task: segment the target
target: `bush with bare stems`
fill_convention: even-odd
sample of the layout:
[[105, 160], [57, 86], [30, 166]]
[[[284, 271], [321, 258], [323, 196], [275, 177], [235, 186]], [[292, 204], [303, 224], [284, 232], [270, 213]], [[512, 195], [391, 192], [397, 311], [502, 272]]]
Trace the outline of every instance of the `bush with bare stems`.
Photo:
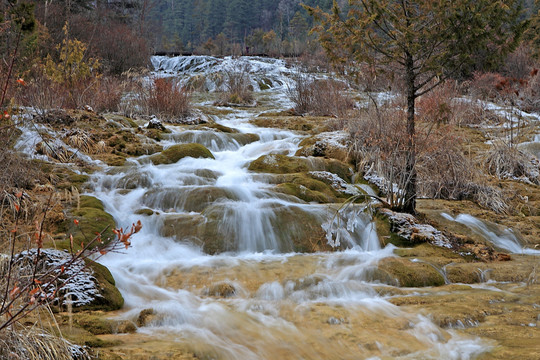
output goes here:
[[[469, 199], [498, 212], [507, 212], [507, 206], [501, 192], [487, 185], [484, 177], [472, 161], [466, 158], [460, 150], [460, 139], [452, 136], [450, 126], [439, 127], [432, 123], [421, 123], [422, 128], [418, 130], [416, 164], [418, 180], [418, 197], [450, 199]], [[409, 180], [404, 174], [409, 155], [406, 150], [407, 136], [404, 118], [405, 114], [398, 103], [390, 103], [383, 108], [373, 105], [361, 111], [358, 117], [350, 121], [349, 126], [359, 169], [365, 172], [365, 178], [374, 183], [386, 194], [388, 205], [397, 208], [405, 201], [404, 190]]]
[[191, 111], [191, 92], [175, 83], [173, 79], [169, 78], [154, 78], [150, 86], [143, 86], [141, 85], [136, 88], [135, 101], [142, 113], [148, 115], [155, 115], [170, 122], [180, 122], [190, 115]]
[[494, 100], [498, 95], [499, 91], [496, 86], [506, 79], [501, 74], [489, 72], [485, 73], [475, 72], [471, 81], [469, 85], [469, 92], [471, 96], [481, 99], [487, 99]]
[[323, 116], [344, 117], [354, 106], [354, 101], [345, 93], [346, 87], [344, 83], [329, 79], [316, 79], [308, 75], [298, 74], [295, 78], [295, 85], [287, 89], [287, 92], [290, 99], [294, 104], [294, 111], [299, 115], [309, 114], [315, 116]]

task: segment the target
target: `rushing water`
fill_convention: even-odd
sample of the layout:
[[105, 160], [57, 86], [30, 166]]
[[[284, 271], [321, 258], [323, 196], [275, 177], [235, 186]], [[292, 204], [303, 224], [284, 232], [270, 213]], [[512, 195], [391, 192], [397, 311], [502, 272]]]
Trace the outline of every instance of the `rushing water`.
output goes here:
[[[490, 349], [490, 344], [480, 339], [464, 337], [451, 330], [443, 330], [422, 315], [407, 313], [386, 300], [379, 290], [389, 286], [374, 280], [378, 261], [394, 255], [392, 246], [380, 247], [375, 228], [369, 216], [353, 211], [343, 214], [345, 222], [339, 232], [340, 240], [350, 250], [328, 253], [305, 254], [292, 252], [292, 238], [309, 235], [297, 223], [308, 220], [316, 228], [335, 228], [331, 221], [334, 210], [328, 206], [304, 203], [295, 198], [271, 192], [272, 176], [248, 172], [247, 165], [261, 155], [274, 154], [294, 155], [302, 138], [298, 133], [283, 130], [256, 128], [246, 121], [257, 113], [236, 109], [232, 114], [216, 119], [219, 123], [236, 129], [241, 133], [256, 133], [260, 140], [245, 144], [232, 135], [205, 130], [184, 131], [171, 127], [172, 133], [165, 141], [166, 146], [180, 143], [199, 142], [211, 149], [216, 159], [185, 158], [174, 164], [154, 166], [144, 157], [135, 159], [122, 168], [106, 169], [92, 178], [94, 195], [98, 197], [120, 225], [128, 225], [140, 219], [143, 223], [143, 230], [132, 238], [132, 248], [121, 254], [111, 252], [101, 260], [110, 269], [125, 299], [124, 318], [139, 322], [138, 331], [163, 340], [181, 343], [204, 359], [470, 359]], [[200, 235], [218, 238], [225, 243], [226, 253], [211, 256], [202, 252]], [[267, 91], [266, 96], [273, 99], [276, 111], [290, 105], [282, 100], [285, 88], [281, 86]], [[276, 84], [288, 82], [287, 77], [279, 73], [280, 62], [271, 72]], [[152, 216], [136, 215], [137, 209], [152, 209]], [[153, 309], [151, 316], [141, 320], [141, 310]], [[203, 71], [205, 62], [198, 58], [197, 69]], [[154, 59], [154, 63], [163, 64], [163, 59]], [[252, 62], [260, 66], [261, 59]]]

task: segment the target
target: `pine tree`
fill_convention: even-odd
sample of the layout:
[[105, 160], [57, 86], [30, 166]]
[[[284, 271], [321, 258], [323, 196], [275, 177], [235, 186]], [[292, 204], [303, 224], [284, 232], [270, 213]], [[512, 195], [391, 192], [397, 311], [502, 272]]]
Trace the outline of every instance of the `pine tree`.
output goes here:
[[533, 55], [536, 59], [540, 59], [540, 0], [536, 0], [534, 9], [535, 11], [532, 15], [530, 20], [530, 24], [524, 36], [532, 51]]
[[515, 48], [526, 26], [526, 22], [518, 20], [521, 12], [520, 0], [452, 0], [349, 0], [350, 8], [345, 17], [336, 0], [334, 1], [332, 12], [327, 14], [320, 9], [306, 6], [307, 10], [320, 24], [313, 29], [319, 34], [320, 42], [332, 60], [338, 62], [345, 62], [351, 57], [358, 62], [366, 62], [387, 71], [390, 64], [396, 64], [404, 75], [407, 103], [407, 158], [403, 176], [405, 180], [405, 200], [400, 206], [400, 210], [415, 213], [417, 191], [416, 158], [415, 105], [416, 99], [431, 90], [472, 61], [474, 51], [489, 49], [486, 56], [498, 58]]

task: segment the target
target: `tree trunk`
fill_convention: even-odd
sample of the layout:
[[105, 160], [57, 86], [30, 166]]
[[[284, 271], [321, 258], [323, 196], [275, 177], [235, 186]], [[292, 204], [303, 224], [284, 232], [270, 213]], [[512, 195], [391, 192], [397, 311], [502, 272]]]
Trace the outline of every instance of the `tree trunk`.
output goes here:
[[404, 177], [405, 177], [405, 199], [402, 210], [409, 213], [414, 214], [416, 206], [417, 188], [416, 157], [416, 153], [415, 118], [415, 105], [416, 93], [415, 84], [414, 63], [412, 55], [407, 52], [406, 63], [406, 77], [407, 99], [407, 155]]

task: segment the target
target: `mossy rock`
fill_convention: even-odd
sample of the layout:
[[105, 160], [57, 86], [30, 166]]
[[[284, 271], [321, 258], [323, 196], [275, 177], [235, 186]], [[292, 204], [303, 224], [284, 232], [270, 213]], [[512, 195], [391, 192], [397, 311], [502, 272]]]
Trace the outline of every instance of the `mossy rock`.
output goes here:
[[154, 211], [152, 209], [144, 208], [142, 209], [140, 209], [136, 211], [135, 210], [135, 214], [139, 215], [150, 216], [154, 214]]
[[387, 258], [379, 261], [379, 269], [387, 273], [388, 275], [397, 280], [397, 285], [404, 287], [415, 287], [438, 286], [444, 285], [445, 283], [444, 277], [432, 266], [423, 262], [413, 262], [407, 259], [395, 258]]
[[202, 293], [206, 296], [209, 296], [221, 298], [228, 298], [233, 297], [237, 294], [237, 290], [232, 283], [225, 282], [220, 282], [222, 283], [215, 284], [207, 288], [203, 289]]
[[151, 162], [155, 165], [168, 164], [172, 164], [177, 162], [181, 159], [185, 157], [202, 158], [210, 158], [214, 159], [213, 154], [207, 148], [200, 144], [194, 143], [189, 144], [182, 144], [174, 145], [162, 151], [161, 153], [150, 156]]
[[248, 168], [249, 171], [279, 174], [304, 173], [310, 171], [327, 171], [335, 174], [349, 183], [352, 179], [353, 172], [349, 165], [334, 159], [292, 157], [279, 154], [271, 154], [269, 155], [264, 155], [251, 162]]
[[236, 133], [231, 135], [231, 137], [241, 145], [246, 145], [260, 140], [260, 136], [256, 134], [250, 133]]
[[234, 133], [238, 133], [238, 130], [229, 127], [216, 123], [207, 123], [209, 124], [200, 125], [195, 128], [195, 129], [200, 130], [209, 129], [207, 128], [216, 130], [220, 132], [233, 134]]
[[385, 246], [389, 244], [399, 247], [408, 247], [411, 245], [409, 241], [395, 233], [391, 231], [391, 226], [390, 222], [388, 218], [376, 212], [373, 218], [376, 225], [377, 233], [381, 246]]
[[337, 175], [344, 180], [350, 183], [352, 181], [352, 177], [354, 173], [349, 165], [341, 161], [334, 159], [329, 159], [325, 161], [325, 170], [329, 172], [333, 173]]
[[291, 183], [284, 183], [276, 186], [274, 190], [281, 193], [294, 196], [306, 202], [311, 202], [324, 203], [333, 202], [332, 198], [320, 192], [312, 190], [302, 185]]
[[74, 344], [95, 348], [100, 348], [113, 346], [118, 344], [118, 342], [108, 341], [102, 339], [83, 328], [78, 326], [68, 326], [67, 324], [63, 324], [59, 329], [53, 328], [53, 330], [57, 336], [61, 336], [58, 330], [60, 330], [62, 337]]
[[257, 172], [274, 173], [280, 174], [295, 173], [306, 172], [312, 170], [310, 167], [307, 159], [296, 157], [290, 157], [285, 155], [275, 154], [271, 154], [269, 155], [264, 155], [255, 160], [249, 165], [248, 170]]
[[72, 172], [68, 169], [61, 167], [49, 166], [51, 167], [43, 167], [46, 169], [46, 173], [54, 173], [58, 178], [58, 182], [54, 185], [58, 189], [66, 189], [71, 190], [72, 186], [80, 191], [83, 187], [84, 184], [88, 181], [89, 177], [88, 175], [79, 174]]
[[[112, 216], [104, 211], [103, 203], [95, 197], [83, 195], [79, 201], [79, 209], [72, 210], [67, 224], [68, 232], [73, 235], [73, 243], [75, 252], [81, 248], [81, 243], [87, 243], [93, 239], [99, 233], [105, 230], [102, 234], [102, 241], [106, 244], [116, 237], [112, 230], [117, 226]], [[68, 238], [55, 243], [56, 247], [60, 249], [66, 249], [70, 250], [70, 239]], [[78, 220], [78, 225], [74, 224], [74, 219]]]
[[250, 120], [250, 123], [262, 127], [269, 127], [299, 131], [310, 132], [308, 133], [315, 134], [331, 130], [328, 125], [328, 120], [331, 118], [325, 117], [303, 116], [291, 116], [286, 112], [284, 113], [264, 113], [254, 119]]
[[108, 268], [100, 264], [86, 258], [86, 262], [89, 268], [93, 270], [95, 278], [99, 286], [100, 293], [102, 297], [97, 297], [91, 304], [79, 307], [77, 310], [88, 310], [97, 311], [95, 310], [113, 311], [122, 308], [124, 300], [118, 289], [116, 288], [114, 279]]
[[164, 210], [174, 209], [179, 211], [188, 212], [200, 212], [210, 205], [217, 202], [225, 200], [231, 200], [235, 201], [239, 200], [238, 196], [233, 192], [223, 188], [212, 186], [204, 186], [180, 191], [178, 189], [172, 188], [163, 189], [155, 188], [147, 192], [144, 199], [144, 206], [151, 208], [160, 208]]
[[119, 123], [127, 127], [134, 128], [138, 128], [138, 124], [132, 119], [128, 117], [122, 115], [116, 114], [104, 114], [103, 117], [107, 120], [114, 121]]
[[335, 145], [327, 141], [319, 139], [315, 136], [311, 136], [313, 137], [308, 137], [301, 141], [299, 145], [299, 149], [295, 154], [295, 156], [302, 156], [307, 157], [311, 156], [318, 157], [324, 157], [330, 159], [335, 159], [347, 163], [351, 160], [351, 155], [350, 157], [349, 151], [346, 147]]
[[112, 334], [117, 325], [116, 321], [111, 320], [106, 318], [105, 313], [101, 312], [93, 313], [95, 312], [82, 312], [76, 314], [73, 319], [74, 324], [79, 326], [94, 335]]
[[274, 189], [279, 192], [295, 196], [305, 201], [310, 202], [315, 201], [321, 203], [329, 203], [342, 202], [347, 196], [337, 191], [327, 184], [302, 173], [298, 173], [296, 174], [286, 174], [281, 176], [277, 176], [275, 180], [278, 184]]

